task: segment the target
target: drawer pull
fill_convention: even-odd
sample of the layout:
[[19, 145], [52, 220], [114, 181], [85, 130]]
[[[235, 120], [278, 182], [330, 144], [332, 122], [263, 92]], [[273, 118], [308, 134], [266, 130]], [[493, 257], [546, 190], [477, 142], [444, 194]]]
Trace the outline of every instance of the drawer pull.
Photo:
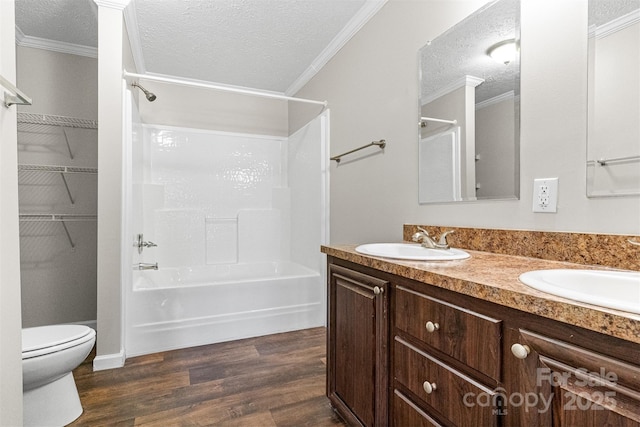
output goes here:
[[376, 285], [373, 289], [373, 291], [375, 295], [379, 295], [383, 293], [384, 289], [377, 286]]
[[439, 325], [440, 324], [429, 321], [428, 321], [425, 326], [427, 330], [427, 331], [431, 333], [438, 330], [439, 329]]
[[430, 383], [429, 381], [425, 381], [423, 384], [423, 388], [424, 390], [427, 394], [431, 394], [437, 388], [435, 383]]
[[514, 356], [519, 359], [525, 359], [529, 354], [531, 350], [530, 350], [529, 346], [517, 343], [512, 345], [511, 350]]

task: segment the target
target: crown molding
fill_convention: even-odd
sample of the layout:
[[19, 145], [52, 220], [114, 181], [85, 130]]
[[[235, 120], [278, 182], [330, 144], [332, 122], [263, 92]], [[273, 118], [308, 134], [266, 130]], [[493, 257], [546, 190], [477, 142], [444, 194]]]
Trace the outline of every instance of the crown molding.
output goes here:
[[515, 96], [515, 90], [511, 90], [504, 93], [488, 99], [484, 101], [476, 103], [475, 108], [477, 110], [511, 99], [518, 99], [520, 98]]
[[463, 87], [470, 87], [475, 88], [486, 80], [481, 78], [469, 75], [465, 75], [432, 93], [428, 96], [420, 100], [422, 105], [428, 104], [436, 99], [448, 94], [454, 91]]
[[27, 47], [52, 51], [62, 53], [94, 58], [98, 58], [98, 49], [94, 47], [58, 41], [25, 35], [17, 25], [16, 28], [16, 45], [23, 47]]
[[364, 6], [354, 15], [341, 32], [336, 35], [325, 49], [320, 53], [306, 70], [289, 86], [285, 92], [286, 96], [291, 96], [297, 92], [317, 74], [339, 51], [382, 7], [386, 4], [388, 0], [367, 0]]
[[128, 6], [124, 10], [124, 19], [134, 63], [136, 68], [137, 72], [143, 74], [147, 72], [143, 54], [142, 46], [137, 19], [136, 7], [134, 1], [131, 1]]
[[640, 9], [637, 9], [629, 13], [619, 17], [597, 27], [592, 24], [589, 28], [589, 36], [591, 37], [595, 36], [598, 39], [603, 38], [637, 23], [640, 22]]

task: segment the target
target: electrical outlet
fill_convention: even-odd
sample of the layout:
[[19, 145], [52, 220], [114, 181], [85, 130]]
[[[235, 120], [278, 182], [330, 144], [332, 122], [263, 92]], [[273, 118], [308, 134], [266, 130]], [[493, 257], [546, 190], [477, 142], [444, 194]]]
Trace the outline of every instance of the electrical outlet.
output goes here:
[[558, 178], [547, 178], [543, 179], [534, 179], [533, 200], [533, 212], [542, 212], [553, 213], [557, 212], [558, 184]]

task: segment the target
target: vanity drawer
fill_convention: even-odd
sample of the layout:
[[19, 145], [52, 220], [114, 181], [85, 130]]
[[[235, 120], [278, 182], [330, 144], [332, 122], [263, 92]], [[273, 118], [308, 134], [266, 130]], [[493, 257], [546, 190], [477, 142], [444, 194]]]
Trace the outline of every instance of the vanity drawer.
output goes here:
[[488, 376], [499, 381], [501, 356], [501, 332], [502, 322], [500, 321], [402, 287], [398, 285], [396, 294], [395, 309], [395, 324], [397, 328]]
[[421, 409], [405, 395], [398, 390], [394, 390], [393, 411], [393, 421], [392, 425], [395, 427], [405, 427], [409, 426], [414, 427], [442, 427], [442, 425], [432, 418]]
[[394, 375], [396, 380], [454, 424], [460, 426], [476, 425], [481, 426], [497, 426], [497, 408], [489, 404], [495, 400], [495, 392], [433, 357], [423, 352], [396, 335], [394, 345]]

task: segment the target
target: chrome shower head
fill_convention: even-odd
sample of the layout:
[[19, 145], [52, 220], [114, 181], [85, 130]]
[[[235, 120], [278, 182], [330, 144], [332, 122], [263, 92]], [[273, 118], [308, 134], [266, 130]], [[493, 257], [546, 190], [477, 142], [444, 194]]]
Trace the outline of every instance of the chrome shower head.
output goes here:
[[155, 101], [157, 97], [156, 96], [155, 94], [147, 90], [136, 82], [135, 82], [131, 84], [134, 87], [138, 87], [145, 95], [146, 99], [150, 102], [151, 102]]

